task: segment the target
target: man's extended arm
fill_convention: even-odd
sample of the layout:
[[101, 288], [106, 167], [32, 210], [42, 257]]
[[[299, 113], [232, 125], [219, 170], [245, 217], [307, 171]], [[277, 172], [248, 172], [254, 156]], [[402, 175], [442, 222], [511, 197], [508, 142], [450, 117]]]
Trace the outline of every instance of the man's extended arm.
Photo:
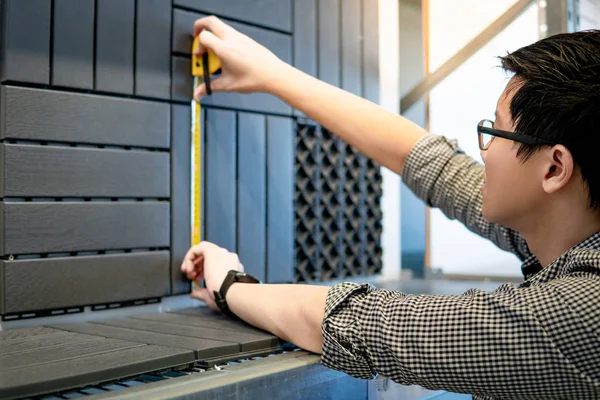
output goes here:
[[[524, 258], [528, 256], [528, 250], [522, 239], [514, 232], [486, 222], [481, 215], [481, 200], [479, 192], [483, 168], [468, 157], [454, 153], [456, 149], [449, 143], [432, 143], [425, 130], [403, 117], [382, 108], [375, 104], [312, 77], [281, 61], [265, 48], [216, 18], [208, 17], [196, 21], [194, 34], [199, 34], [203, 52], [207, 47], [214, 51], [221, 60], [224, 73], [210, 84], [215, 91], [267, 92], [279, 97], [340, 137], [380, 164], [403, 176], [405, 181], [420, 197], [432, 206], [439, 207], [450, 217], [458, 219], [470, 229], [493, 241], [502, 248], [513, 252]], [[196, 99], [205, 95], [205, 88], [202, 84], [195, 93]], [[409, 166], [404, 166], [408, 158], [413, 159]]]
[[[577, 353], [598, 340], [588, 322], [582, 322], [580, 314], [590, 309], [586, 300], [589, 294], [600, 290], [600, 281], [575, 275], [545, 284], [519, 288], [506, 284], [493, 293], [472, 290], [460, 296], [412, 295], [375, 288], [369, 285], [341, 284], [331, 288], [301, 285], [264, 285], [236, 283], [231, 286], [226, 297], [230, 309], [247, 322], [271, 332], [308, 350], [322, 354], [322, 364], [360, 378], [369, 378], [381, 374], [403, 384], [505, 398], [529, 398], [527, 390], [541, 398], [595, 398], [592, 382], [598, 370]], [[209, 243], [204, 242], [189, 251], [183, 269], [192, 279], [205, 278], [207, 288], [196, 289], [193, 296], [215, 307], [212, 291], [218, 289], [229, 268], [240, 267], [236, 255]], [[573, 338], [582, 342], [582, 346], [573, 346]], [[579, 388], [579, 393], [571, 393], [572, 388]]]

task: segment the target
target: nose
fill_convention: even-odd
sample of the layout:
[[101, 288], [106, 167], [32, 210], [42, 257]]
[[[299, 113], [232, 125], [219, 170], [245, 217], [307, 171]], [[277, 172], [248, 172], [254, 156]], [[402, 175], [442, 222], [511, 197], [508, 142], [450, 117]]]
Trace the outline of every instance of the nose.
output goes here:
[[480, 154], [482, 159], [485, 165], [486, 160], [487, 152], [486, 150], [480, 150]]

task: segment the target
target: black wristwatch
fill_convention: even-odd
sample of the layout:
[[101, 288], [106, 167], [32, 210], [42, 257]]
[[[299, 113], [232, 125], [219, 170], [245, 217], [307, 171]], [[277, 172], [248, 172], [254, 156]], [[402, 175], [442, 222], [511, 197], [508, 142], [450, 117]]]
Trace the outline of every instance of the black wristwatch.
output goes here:
[[238, 318], [230, 310], [226, 300], [226, 294], [232, 284], [237, 282], [244, 283], [261, 283], [260, 281], [248, 274], [235, 270], [230, 270], [226, 276], [223, 282], [219, 291], [214, 291], [215, 302], [221, 311], [226, 314], [234, 318]]

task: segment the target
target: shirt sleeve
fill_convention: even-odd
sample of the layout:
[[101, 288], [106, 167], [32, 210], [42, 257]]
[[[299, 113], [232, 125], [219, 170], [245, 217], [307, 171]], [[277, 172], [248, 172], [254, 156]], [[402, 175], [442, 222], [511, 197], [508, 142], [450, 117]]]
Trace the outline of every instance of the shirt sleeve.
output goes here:
[[445, 390], [495, 398], [595, 398], [600, 392], [600, 378], [597, 366], [600, 356], [589, 357], [598, 344], [598, 338], [589, 320], [600, 316], [597, 310], [592, 317], [581, 317], [587, 314], [583, 299], [600, 290], [600, 279], [593, 281], [569, 277], [544, 286], [517, 288], [511, 285], [503, 285], [493, 293], [471, 290], [460, 296], [424, 295], [411, 295], [376, 288], [368, 284], [343, 283], [329, 289], [322, 328], [323, 342], [321, 361], [323, 365], [361, 379], [369, 379], [381, 374], [403, 385], [417, 385], [433, 390]]
[[428, 134], [421, 138], [409, 154], [405, 162], [402, 174], [403, 181], [416, 195], [430, 206], [438, 208], [450, 219], [456, 219], [463, 223], [468, 229], [485, 238], [490, 240], [502, 249], [514, 253], [523, 261], [532, 255], [523, 237], [514, 230], [486, 221], [482, 215], [482, 194], [480, 189], [483, 184], [483, 178], [484, 166], [465, 154], [458, 146], [456, 141], [449, 140], [442, 136]]

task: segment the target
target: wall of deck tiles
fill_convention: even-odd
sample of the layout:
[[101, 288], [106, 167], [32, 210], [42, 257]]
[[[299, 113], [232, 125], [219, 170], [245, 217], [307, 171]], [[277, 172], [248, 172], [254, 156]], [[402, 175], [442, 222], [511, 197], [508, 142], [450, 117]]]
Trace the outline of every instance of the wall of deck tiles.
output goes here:
[[[268, 47], [282, 59], [315, 76], [374, 101], [378, 101], [377, 0], [0, 0], [0, 312], [3, 320], [82, 311], [85, 305], [95, 310], [156, 302], [162, 297], [186, 293], [191, 287], [178, 268], [190, 244], [190, 141], [192, 84], [190, 68], [193, 20], [213, 13]], [[268, 282], [292, 282], [307, 279], [298, 249], [302, 246], [298, 186], [299, 140], [312, 122], [278, 99], [263, 93], [247, 95], [218, 93], [203, 100], [203, 238], [238, 252], [248, 272]], [[319, 127], [321, 153], [343, 151], [331, 159], [340, 174], [350, 173], [345, 179], [360, 188], [332, 189], [357, 203], [332, 211], [341, 227], [333, 240], [345, 243], [345, 256], [361, 259], [352, 265], [350, 275], [377, 272], [380, 227], [375, 220], [381, 216], [376, 193], [381, 193], [379, 169]], [[344, 275], [340, 260], [309, 275], [317, 279]], [[342, 215], [348, 218], [355, 212], [362, 213], [357, 227], [343, 226]], [[325, 164], [317, 166], [321, 178], [329, 180]], [[344, 234], [358, 227], [357, 236], [348, 238]], [[325, 214], [316, 215], [327, 223]]]

